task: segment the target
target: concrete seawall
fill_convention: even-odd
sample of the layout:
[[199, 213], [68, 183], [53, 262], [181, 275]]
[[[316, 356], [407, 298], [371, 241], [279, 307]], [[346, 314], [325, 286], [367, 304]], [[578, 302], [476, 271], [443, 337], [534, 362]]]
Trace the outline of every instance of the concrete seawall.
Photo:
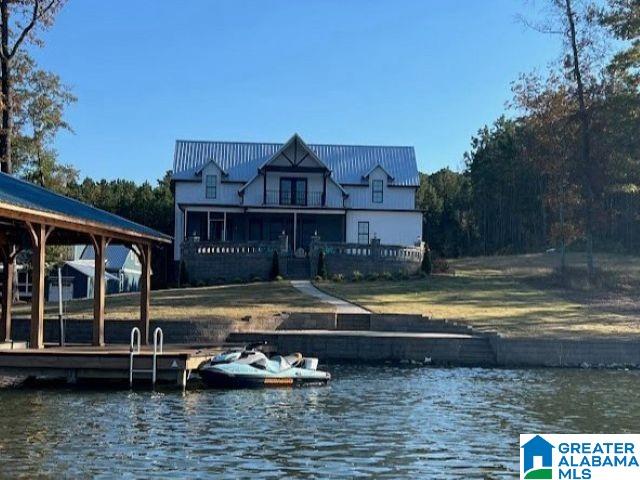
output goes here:
[[[327, 360], [374, 361], [411, 361], [434, 364], [472, 366], [525, 367], [640, 367], [640, 339], [591, 338], [585, 339], [529, 338], [511, 338], [489, 333], [478, 333], [467, 325], [415, 315], [381, 314], [283, 313], [264, 319], [234, 320], [222, 319], [200, 320], [163, 320], [151, 322], [151, 329], [162, 326], [165, 343], [201, 345], [219, 344], [225, 341], [244, 343], [267, 340], [281, 351], [299, 351]], [[120, 320], [106, 320], [105, 325], [105, 339], [107, 343], [128, 344], [131, 330], [136, 325], [136, 321]], [[92, 338], [92, 323], [88, 320], [66, 320], [65, 335], [67, 343], [90, 343]], [[29, 319], [17, 318], [13, 320], [12, 336], [14, 341], [28, 340]], [[59, 339], [58, 320], [46, 319], [45, 324], [45, 342], [57, 343]]]

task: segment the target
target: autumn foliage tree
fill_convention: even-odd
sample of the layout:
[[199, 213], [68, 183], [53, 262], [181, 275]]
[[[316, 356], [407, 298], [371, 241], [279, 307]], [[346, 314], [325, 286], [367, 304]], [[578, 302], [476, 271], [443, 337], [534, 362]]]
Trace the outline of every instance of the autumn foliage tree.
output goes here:
[[0, 160], [1, 170], [6, 173], [12, 173], [13, 169], [12, 148], [12, 140], [15, 134], [14, 125], [15, 80], [21, 60], [22, 49], [26, 41], [37, 46], [43, 44], [38, 35], [39, 31], [50, 26], [53, 22], [56, 14], [64, 3], [64, 0], [0, 0], [0, 92], [1, 106], [0, 143]]

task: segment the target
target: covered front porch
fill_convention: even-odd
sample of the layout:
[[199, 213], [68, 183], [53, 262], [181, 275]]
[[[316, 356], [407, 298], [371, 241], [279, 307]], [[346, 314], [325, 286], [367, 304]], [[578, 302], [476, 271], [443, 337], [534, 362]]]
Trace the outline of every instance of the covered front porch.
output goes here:
[[346, 238], [346, 214], [342, 211], [327, 212], [293, 211], [284, 211], [277, 209], [259, 209], [255, 208], [240, 212], [234, 211], [206, 210], [185, 210], [185, 238], [203, 242], [225, 242], [234, 243], [257, 242], [274, 242], [279, 240], [283, 233], [288, 237], [290, 251], [302, 249], [308, 252], [311, 240], [314, 235], [318, 235], [327, 241], [334, 242], [344, 242]]

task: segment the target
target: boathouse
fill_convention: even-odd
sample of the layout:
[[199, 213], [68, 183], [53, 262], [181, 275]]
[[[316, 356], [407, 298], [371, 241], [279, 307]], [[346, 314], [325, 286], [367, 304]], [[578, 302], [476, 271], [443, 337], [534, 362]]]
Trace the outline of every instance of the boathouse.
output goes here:
[[0, 260], [2, 264], [2, 312], [0, 318], [0, 344], [11, 341], [11, 327], [12, 287], [14, 259], [22, 250], [31, 250], [32, 289], [30, 331], [30, 348], [41, 349], [44, 345], [45, 259], [46, 246], [86, 244], [92, 245], [94, 253], [94, 299], [92, 337], [94, 346], [104, 346], [106, 249], [108, 245], [123, 245], [133, 250], [141, 265], [140, 288], [140, 313], [139, 326], [143, 343], [149, 343], [149, 312], [152, 246], [159, 243], [171, 244], [171, 237], [126, 219], [0, 172]]

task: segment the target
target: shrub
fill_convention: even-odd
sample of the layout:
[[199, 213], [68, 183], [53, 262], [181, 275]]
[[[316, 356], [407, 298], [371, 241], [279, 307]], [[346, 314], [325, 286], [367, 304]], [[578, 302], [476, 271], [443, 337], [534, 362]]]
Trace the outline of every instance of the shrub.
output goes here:
[[181, 260], [179, 270], [180, 268], [179, 277], [179, 283], [181, 286], [185, 286], [189, 284], [189, 279], [188, 272], [185, 264], [183, 260], [182, 262]]
[[251, 282], [260, 282], [264, 280], [259, 276], [252, 276], [251, 278]]
[[275, 281], [283, 281], [284, 279], [282, 275], [278, 275], [275, 277]]
[[362, 281], [363, 277], [362, 273], [360, 271], [356, 270], [352, 272], [352, 277], [351, 277], [353, 282], [358, 282]]
[[202, 287], [206, 286], [206, 283], [203, 281], [201, 280], [196, 283], [196, 287]]
[[315, 281], [318, 282], [325, 280], [320, 275], [316, 275], [314, 278]]
[[332, 277], [332, 281], [337, 282], [335, 283], [340, 283], [344, 281], [344, 275], [342, 274], [334, 274]]
[[322, 279], [326, 279], [328, 276], [325, 260], [325, 254], [323, 250], [320, 250], [318, 258], [317, 275], [321, 277]]
[[375, 281], [379, 279], [380, 277], [380, 275], [378, 273], [374, 272], [371, 273], [367, 275], [367, 280], [370, 281]]
[[380, 276], [381, 279], [384, 280], [391, 280], [393, 279], [393, 275], [389, 272], [383, 272]]
[[239, 283], [237, 284], [243, 283], [243, 279], [239, 277], [237, 277], [232, 280], [232, 283]]
[[394, 278], [397, 280], [406, 280], [408, 279], [408, 275], [402, 270], [399, 270], [395, 273]]
[[269, 278], [270, 280], [274, 280], [278, 277], [280, 276], [279, 265], [279, 257], [278, 252], [279, 251], [275, 250], [273, 252], [272, 263], [270, 271]]
[[432, 261], [431, 252], [428, 246], [429, 245], [425, 245], [425, 248], [423, 257], [421, 265], [421, 271], [425, 273], [427, 275], [431, 275], [431, 274], [433, 270], [433, 265]]
[[436, 259], [432, 262], [433, 264], [432, 268], [433, 272], [440, 273], [449, 273], [450, 271], [450, 267], [448, 263], [445, 259]]

